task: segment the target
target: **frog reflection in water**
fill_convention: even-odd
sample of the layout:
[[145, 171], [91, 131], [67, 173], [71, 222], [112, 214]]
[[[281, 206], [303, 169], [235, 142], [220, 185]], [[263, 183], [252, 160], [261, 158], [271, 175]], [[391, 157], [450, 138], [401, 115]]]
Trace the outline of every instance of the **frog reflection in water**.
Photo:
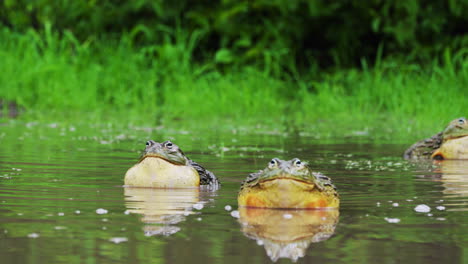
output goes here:
[[296, 158], [289, 161], [273, 158], [265, 169], [249, 175], [246, 180], [242, 182], [241, 189], [238, 195], [238, 205], [248, 207], [273, 208], [299, 208], [306, 209], [329, 208], [339, 208], [339, 196], [334, 185], [329, 178], [319, 173], [312, 172], [307, 163], [303, 162]]
[[159, 143], [152, 140], [146, 141], [146, 147], [138, 163], [129, 169], [126, 173], [124, 181], [126, 186], [137, 187], [177, 188], [205, 186], [212, 190], [216, 190], [220, 185], [218, 180], [213, 173], [203, 168], [202, 166], [186, 157], [180, 148], [175, 144], [170, 141]]
[[202, 192], [197, 188], [180, 188], [174, 189], [152, 188], [138, 188], [128, 187], [124, 189], [126, 209], [129, 213], [141, 215], [140, 219], [144, 224], [143, 230], [146, 236], [152, 236], [161, 235], [168, 236], [180, 231], [179, 223], [185, 220], [188, 215], [194, 214], [193, 207], [200, 208], [208, 201], [203, 195], [212, 192]]
[[263, 245], [268, 255], [272, 261], [276, 261], [280, 258], [288, 258], [295, 262], [300, 258], [305, 256], [307, 249], [311, 243], [315, 243], [327, 240], [333, 235], [339, 218], [339, 209], [317, 210], [294, 210], [239, 207], [239, 220], [242, 232], [249, 238], [257, 240], [257, 244]]
[[451, 121], [443, 131], [438, 133], [431, 137], [420, 141], [414, 144], [404, 152], [404, 159], [416, 160], [427, 159], [443, 160], [446, 159], [468, 159], [468, 121], [463, 117]]
[[441, 161], [436, 161], [431, 165], [433, 166], [432, 171], [436, 174], [428, 175], [435, 180], [433, 181], [441, 182], [444, 188], [442, 192], [445, 198], [447, 199], [451, 198], [468, 197], [468, 160], [439, 160]]

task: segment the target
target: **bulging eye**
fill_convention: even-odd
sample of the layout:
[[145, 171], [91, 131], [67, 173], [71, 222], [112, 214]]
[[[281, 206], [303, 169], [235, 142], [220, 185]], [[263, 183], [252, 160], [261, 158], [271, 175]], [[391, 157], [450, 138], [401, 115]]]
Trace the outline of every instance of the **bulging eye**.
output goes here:
[[272, 168], [277, 166], [278, 164], [278, 162], [276, 158], [273, 159], [269, 162], [268, 167]]
[[153, 142], [154, 141], [150, 140], [146, 142], [146, 146], [151, 146]]
[[298, 159], [297, 158], [294, 162], [294, 165], [298, 167], [302, 166], [303, 163]]
[[464, 118], [460, 118], [459, 120], [458, 118], [458, 123], [461, 125], [465, 124], [466, 119]]
[[168, 140], [165, 144], [165, 147], [171, 148], [173, 145], [173, 143], [169, 141]]

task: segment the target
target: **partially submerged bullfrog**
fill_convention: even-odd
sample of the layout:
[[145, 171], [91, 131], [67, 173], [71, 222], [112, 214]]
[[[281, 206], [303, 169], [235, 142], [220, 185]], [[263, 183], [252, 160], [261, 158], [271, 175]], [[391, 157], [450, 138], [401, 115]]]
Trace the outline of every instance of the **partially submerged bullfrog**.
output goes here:
[[212, 189], [217, 189], [219, 186], [219, 181], [213, 173], [203, 168], [202, 166], [186, 157], [180, 148], [175, 144], [170, 141], [159, 143], [152, 140], [146, 141], [146, 147], [138, 163], [132, 167], [126, 172], [125, 179], [125, 185], [136, 187], [152, 187], [169, 188], [192, 187], [197, 187], [201, 185], [205, 185]]
[[429, 138], [420, 141], [414, 144], [404, 152], [404, 159], [420, 160], [421, 159], [434, 159], [438, 160], [449, 159], [468, 159], [468, 121], [463, 117], [451, 121], [445, 129]]
[[238, 195], [238, 202], [239, 206], [267, 208], [302, 208], [306, 209], [319, 208], [339, 208], [339, 196], [334, 185], [329, 178], [319, 173], [312, 172], [306, 163], [301, 161], [297, 158], [287, 161], [273, 158], [265, 169], [249, 175], [246, 180], [242, 183], [240, 191]]

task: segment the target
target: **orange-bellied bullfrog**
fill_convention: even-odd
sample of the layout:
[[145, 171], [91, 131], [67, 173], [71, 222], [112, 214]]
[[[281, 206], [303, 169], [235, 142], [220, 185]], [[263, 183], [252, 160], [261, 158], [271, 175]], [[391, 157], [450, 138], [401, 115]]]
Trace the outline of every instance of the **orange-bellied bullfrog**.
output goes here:
[[269, 208], [302, 208], [306, 209], [319, 208], [338, 208], [340, 200], [336, 188], [332, 183], [330, 179], [320, 173], [313, 172], [306, 163], [297, 158], [287, 161], [276, 158], [271, 160], [266, 168], [256, 173], [250, 174], [242, 183], [238, 196], [238, 206]]

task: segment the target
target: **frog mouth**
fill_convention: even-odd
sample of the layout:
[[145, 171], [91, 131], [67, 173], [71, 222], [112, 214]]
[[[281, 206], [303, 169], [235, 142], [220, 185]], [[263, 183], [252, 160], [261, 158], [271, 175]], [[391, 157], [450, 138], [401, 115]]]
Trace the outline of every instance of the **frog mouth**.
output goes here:
[[167, 158], [157, 154], [148, 154], [144, 156], [140, 159], [140, 162], [147, 158], [158, 158], [163, 160], [174, 165], [184, 165], [184, 163], [181, 163], [176, 161], [170, 160]]
[[307, 180], [295, 177], [284, 175], [280, 176], [266, 179], [260, 181], [260, 183], [272, 182], [278, 180], [288, 180], [298, 182], [304, 184], [311, 185], [315, 185], [315, 183]]

